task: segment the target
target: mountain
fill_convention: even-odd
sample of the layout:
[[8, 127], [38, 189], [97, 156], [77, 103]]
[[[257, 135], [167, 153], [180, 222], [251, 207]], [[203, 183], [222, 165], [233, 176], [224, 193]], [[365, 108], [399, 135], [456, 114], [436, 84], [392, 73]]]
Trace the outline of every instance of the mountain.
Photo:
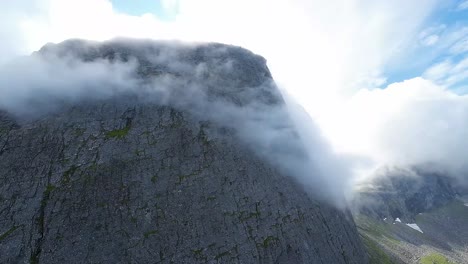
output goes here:
[[[56, 96], [56, 89], [24, 99], [22, 107], [5, 107], [0, 114], [0, 263], [360, 263], [368, 263], [367, 256], [350, 213], [316, 198], [283, 169], [269, 159], [263, 145], [255, 143], [265, 138], [261, 129], [269, 126], [253, 126], [259, 129], [250, 132], [250, 125], [265, 122], [256, 115], [257, 111], [268, 117], [283, 107], [284, 103], [263, 58], [239, 47], [216, 44], [189, 44], [127, 40], [117, 40], [101, 43], [72, 40], [57, 45], [49, 44], [32, 56], [46, 64], [63, 62], [51, 75], [53, 80], [60, 78], [63, 68], [69, 67], [65, 81], [51, 83], [63, 85]], [[80, 74], [100, 75], [108, 66], [111, 79], [120, 79], [123, 66], [131, 79], [117, 83], [81, 81], [77, 89], [76, 77]], [[274, 129], [283, 129], [290, 122], [285, 118], [274, 121]], [[63, 96], [62, 92], [70, 93], [74, 89], [73, 96]], [[252, 122], [243, 120], [255, 116]]]
[[379, 263], [468, 263], [468, 204], [466, 198], [467, 192], [455, 178], [449, 177], [446, 173], [415, 167], [413, 168], [382, 168], [374, 178], [362, 184], [354, 200], [354, 214], [359, 231], [371, 255], [372, 262]]

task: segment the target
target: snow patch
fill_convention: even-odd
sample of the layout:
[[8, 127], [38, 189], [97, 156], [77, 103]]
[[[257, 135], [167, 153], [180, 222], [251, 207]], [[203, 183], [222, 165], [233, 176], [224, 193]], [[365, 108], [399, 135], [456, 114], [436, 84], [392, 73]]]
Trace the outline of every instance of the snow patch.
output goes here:
[[463, 204], [468, 207], [468, 203]]
[[405, 224], [408, 226], [422, 233], [424, 232], [420, 229], [420, 227], [415, 223], [411, 224]]
[[401, 224], [401, 220], [398, 218], [395, 219], [396, 222], [400, 222]]

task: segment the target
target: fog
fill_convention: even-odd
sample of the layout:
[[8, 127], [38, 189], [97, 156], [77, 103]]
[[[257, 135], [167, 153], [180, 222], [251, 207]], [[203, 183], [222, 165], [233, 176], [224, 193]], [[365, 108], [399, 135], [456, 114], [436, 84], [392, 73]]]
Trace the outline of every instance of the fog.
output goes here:
[[[333, 153], [308, 114], [290, 97], [285, 96], [286, 102], [269, 76], [264, 59], [239, 48], [216, 45], [203, 45], [202, 49], [196, 50], [196, 44], [185, 44], [173, 42], [155, 42], [131, 40], [126, 39], [105, 43], [117, 47], [116, 56], [111, 59], [97, 58], [106, 53], [106, 48], [99, 50], [100, 44], [93, 42], [72, 41], [56, 46], [50, 45], [31, 56], [19, 58], [0, 68], [0, 108], [22, 119], [33, 120], [63, 110], [66, 105], [78, 104], [82, 101], [102, 100], [121, 95], [135, 96], [142, 102], [174, 107], [199, 119], [211, 121], [217, 125], [235, 131], [234, 135], [246, 146], [283, 174], [294, 178], [304, 185], [306, 190], [316, 198], [328, 201], [337, 206], [344, 206], [344, 192], [351, 177], [343, 161]], [[129, 54], [133, 54], [149, 60], [152, 64], [149, 72], [142, 72], [148, 64]], [[129, 52], [119, 58], [119, 51]], [[192, 55], [203, 54], [199, 57]]]
[[[198, 1], [180, 0], [174, 5], [165, 6], [167, 12], [175, 15], [166, 21], [151, 14], [129, 15], [117, 10], [109, 0], [22, 0], [2, 4], [3, 18], [0, 27], [0, 36], [4, 41], [0, 45], [0, 64], [19, 54], [25, 55], [49, 41], [56, 42], [75, 37], [97, 40], [104, 40], [118, 36], [158, 39], [178, 39], [188, 41], [215, 41], [242, 46], [265, 57], [275, 80], [287, 102], [287, 110], [291, 117], [307, 162], [296, 161], [293, 155], [283, 155], [285, 167], [300, 171], [302, 182], [308, 187], [323, 184], [324, 196], [350, 192], [355, 181], [366, 179], [377, 168], [384, 166], [418, 166], [428, 164], [462, 180], [468, 179], [463, 158], [466, 154], [467, 114], [466, 87], [456, 91], [450, 87], [467, 78], [467, 59], [453, 60], [445, 59], [429, 67], [421, 73], [409, 74], [409, 80], [386, 84], [385, 70], [400, 69], [406, 72], [408, 65], [430, 63], [441, 50], [448, 50], [461, 58], [466, 55], [466, 26], [434, 25], [425, 22], [438, 7], [454, 5], [454, 1], [447, 2], [434, 0], [412, 1], [321, 0], [259, 1], [202, 0]], [[144, 87], [138, 93], [157, 93], [161, 101], [175, 103], [172, 99], [181, 97], [166, 93], [166, 88], [153, 87], [184, 86], [183, 81], [168, 75], [152, 81], [158, 85], [148, 85], [135, 78], [132, 73], [138, 65], [130, 63], [99, 61], [83, 64], [68, 60], [44, 62], [35, 58], [21, 58], [3, 68], [0, 78], [1, 105], [24, 115], [50, 111], [59, 107], [62, 100], [74, 101], [92, 97], [105, 98], [116, 92], [132, 91], [133, 87]], [[271, 140], [257, 143], [269, 154], [273, 137], [285, 138], [291, 130], [286, 129], [279, 134], [275, 133], [266, 133], [264, 137], [253, 135], [244, 139], [249, 142], [257, 142], [267, 137]], [[192, 89], [182, 91], [204, 103], [206, 95], [200, 93], [196, 83], [190, 83]], [[195, 68], [194, 76], [209, 76], [209, 70], [202, 64]], [[101, 84], [110, 90], [97, 89], [91, 83]], [[193, 101], [175, 101], [179, 104], [193, 105]], [[171, 65], [171, 67], [190, 68], [194, 65]], [[225, 63], [222, 70], [230, 71], [232, 65]], [[433, 50], [418, 52], [428, 46], [434, 46]], [[192, 107], [192, 111], [207, 111], [199, 107]], [[84, 86], [81, 82], [81, 77], [88, 80]], [[270, 120], [267, 126], [278, 127]], [[63, 92], [63, 83], [67, 84], [68, 90]], [[258, 125], [255, 121], [245, 127]], [[267, 114], [262, 119], [269, 120]]]
[[25, 117], [33, 117], [59, 109], [63, 101], [74, 102], [87, 98], [92, 99], [106, 98], [117, 92], [135, 87], [134, 81], [131, 77], [135, 67], [132, 62], [126, 63], [120, 62], [112, 63], [102, 60], [85, 63], [70, 57], [66, 58], [51, 57], [46, 59], [37, 55], [29, 57], [22, 57], [8, 63], [1, 68], [0, 77], [0, 107], [12, 113]]
[[[466, 122], [468, 115], [468, 99], [422, 78], [391, 85], [385, 89], [363, 90], [356, 94], [342, 109], [339, 126], [353, 137], [360, 148], [357, 155], [351, 151], [336, 152], [308, 113], [285, 91], [280, 95], [276, 85], [269, 80], [254, 87], [245, 87], [236, 78], [243, 74], [235, 60], [235, 56], [250, 56], [264, 67], [262, 58], [241, 49], [232, 47], [237, 53], [229, 53], [226, 47], [215, 45], [205, 50], [204, 57], [211, 58], [209, 62], [186, 59], [198, 44], [174, 42], [155, 42], [139, 40], [122, 39], [111, 42], [137, 50], [168, 74], [157, 74], [148, 78], [139, 77], [140, 63], [135, 57], [124, 58], [83, 60], [83, 54], [92, 54], [100, 44], [96, 42], [69, 41], [58, 46], [50, 45], [30, 56], [19, 57], [0, 68], [0, 108], [22, 118], [34, 118], [61, 110], [64, 104], [78, 103], [82, 100], [100, 100], [126, 93], [134, 94], [143, 101], [172, 106], [191, 113], [197, 117], [211, 120], [223, 126], [235, 129], [242, 141], [259, 155], [288, 175], [293, 176], [301, 182], [309, 192], [322, 199], [332, 201], [335, 205], [344, 206], [344, 198], [352, 195], [353, 184], [373, 174], [373, 170], [382, 166], [398, 166], [402, 167], [421, 166], [444, 171], [466, 183], [466, 165], [464, 159], [466, 155], [468, 130]], [[363, 127], [369, 128], [365, 133], [361, 133]]]
[[[457, 178], [464, 182], [468, 180], [468, 166], [465, 158], [468, 154], [468, 121], [468, 96], [458, 94], [444, 87], [422, 78], [415, 78], [404, 82], [392, 84], [384, 89], [363, 90], [358, 93], [343, 107], [342, 118], [343, 122], [338, 125], [354, 137], [359, 153], [367, 157], [371, 157], [377, 166], [397, 166], [401, 167], [422, 166], [444, 171], [449, 175]], [[363, 133], [362, 127], [367, 128]], [[347, 145], [351, 148], [355, 147]]]

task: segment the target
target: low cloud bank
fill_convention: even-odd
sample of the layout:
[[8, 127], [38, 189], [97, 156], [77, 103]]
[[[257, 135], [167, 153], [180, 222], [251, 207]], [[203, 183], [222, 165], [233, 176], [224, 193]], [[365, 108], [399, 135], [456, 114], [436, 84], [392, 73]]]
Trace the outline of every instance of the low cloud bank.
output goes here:
[[[118, 94], [129, 93], [142, 99], [163, 105], [170, 105], [235, 129], [242, 140], [260, 155], [289, 175], [299, 180], [309, 192], [342, 207], [344, 196], [351, 195], [353, 183], [374, 173], [373, 169], [382, 166], [395, 166], [405, 168], [421, 166], [445, 173], [467, 183], [468, 167], [465, 161], [468, 147], [468, 125], [468, 96], [459, 95], [426, 79], [418, 78], [390, 85], [385, 89], [361, 90], [332, 114], [339, 115], [328, 119], [336, 123], [326, 123], [323, 128], [329, 127], [341, 133], [333, 135], [334, 150], [329, 146], [321, 131], [303, 108], [299, 105], [285, 92], [280, 96], [265, 67], [263, 59], [242, 49], [217, 45], [199, 51], [199, 55], [193, 57], [195, 45], [172, 42], [161, 42], [152, 48], [152, 42], [126, 40], [115, 43], [141, 49], [148, 61], [144, 62], [118, 54], [114, 57], [85, 60], [82, 53], [91, 54], [97, 43], [68, 42], [69, 46], [62, 50], [58, 48], [42, 51], [31, 56], [19, 58], [3, 66], [0, 71], [0, 108], [19, 116], [33, 118], [39, 115], [60, 110], [64, 103], [77, 103], [81, 100], [102, 100]], [[254, 64], [253, 68], [242, 69], [234, 57], [246, 58]], [[200, 60], [203, 56], [213, 58], [210, 63]], [[242, 80], [243, 76], [251, 76], [253, 80]], [[152, 69], [148, 63], [159, 66]]]
[[[442, 45], [438, 49], [449, 50], [455, 35], [465, 36], [466, 29], [446, 37], [451, 41], [444, 40], [443, 25], [423, 29], [432, 13], [447, 5], [456, 7], [456, 3], [445, 4], [435, 0], [412, 1], [310, 0], [277, 1], [181, 0], [163, 6], [172, 15], [168, 21], [151, 14], [130, 15], [119, 12], [110, 0], [20, 0], [2, 4], [4, 26], [0, 24], [0, 36], [4, 40], [0, 45], [0, 66], [4, 59], [36, 48], [48, 41], [56, 42], [75, 37], [102, 40], [120, 36], [159, 39], [178, 39], [192, 41], [216, 41], [244, 46], [268, 58], [268, 64], [276, 79], [313, 117], [336, 151], [350, 156], [338, 157], [327, 147], [311, 143], [310, 156], [321, 166], [334, 188], [347, 190], [348, 183], [359, 177], [371, 174], [372, 169], [382, 165], [437, 164], [462, 178], [465, 170], [462, 159], [466, 148], [465, 98], [423, 79], [416, 79], [392, 85], [385, 89], [366, 90], [360, 88], [381, 87], [386, 83], [383, 72], [388, 70], [411, 71], [411, 65], [431, 62], [435, 55], [430, 52], [417, 53], [417, 59], [410, 54], [421, 45], [430, 46]], [[59, 79], [71, 86], [80, 80], [74, 80], [73, 71], [83, 71], [79, 75], [110, 89], [131, 91], [134, 83], [114, 83], [106, 75], [125, 76], [134, 69], [118, 62], [106, 66], [94, 61], [95, 70], [89, 70], [86, 65], [77, 65], [72, 70], [64, 62], [27, 69], [8, 69], [21, 66], [16, 62], [3, 69], [0, 77], [1, 105], [33, 114], [32, 108], [55, 109], [59, 103], [47, 101], [52, 97], [70, 100], [92, 97], [106, 97], [108, 92], [97, 87], [63, 92]], [[466, 77], [466, 61], [454, 62], [447, 60], [432, 67], [423, 74], [424, 78], [432, 79], [439, 85], [449, 85]], [[293, 114], [300, 132], [307, 131], [302, 124], [311, 121], [307, 118], [297, 120], [299, 115]], [[160, 83], [173, 83], [181, 80], [168, 76], [159, 78]], [[464, 52], [464, 41], [457, 41], [456, 52]], [[56, 79], [44, 89], [35, 84], [46, 83], [48, 78]], [[320, 133], [312, 127], [311, 138], [319, 140]], [[199, 74], [210, 75], [203, 69], [206, 65], [198, 65]], [[14, 70], [20, 76], [31, 75], [37, 79], [15, 77]], [[30, 93], [28, 87], [34, 87], [43, 93]], [[171, 99], [163, 91], [159, 91], [160, 98]], [[41, 67], [55, 73], [41, 72]], [[197, 89], [192, 90], [193, 96], [197, 96]], [[333, 159], [319, 160], [331, 155]], [[27, 98], [21, 94], [35, 94]], [[122, 81], [136, 80], [125, 77]]]
[[127, 63], [119, 62], [111, 63], [105, 60], [99, 60], [91, 62], [84, 62], [71, 57], [62, 58], [54, 57], [45, 58], [37, 54], [30, 57], [22, 57], [3, 66], [0, 72], [0, 108], [24, 117], [35, 116], [52, 111], [59, 110], [63, 102], [76, 102], [83, 99], [106, 99], [115, 93], [130, 89], [136, 84], [132, 77], [135, 67], [134, 63]]
[[351, 178], [343, 161], [332, 152], [306, 112], [288, 97], [285, 102], [272, 80], [263, 58], [240, 48], [215, 44], [198, 46], [189, 44], [124, 40], [100, 44], [90, 42], [72, 41], [56, 46], [49, 46], [28, 57], [23, 57], [4, 66], [0, 71], [0, 104], [0, 108], [22, 118], [35, 118], [39, 116], [61, 110], [64, 105], [78, 103], [82, 100], [102, 100], [121, 94], [136, 96], [142, 101], [171, 106], [190, 113], [199, 118], [210, 120], [236, 131], [236, 135], [250, 148], [286, 175], [292, 176], [305, 186], [306, 190], [317, 198], [328, 201], [338, 206], [344, 206], [344, 193]]
[[[373, 166], [395, 166], [405, 168], [414, 166], [423, 167], [444, 173], [467, 183], [468, 179], [468, 165], [465, 160], [468, 153], [468, 95], [459, 95], [444, 87], [422, 78], [415, 78], [403, 82], [390, 85], [384, 89], [361, 90], [336, 112], [340, 117], [335, 120], [333, 124], [328, 124], [341, 133], [335, 135], [335, 148], [344, 153], [357, 154], [367, 157], [372, 161]], [[373, 174], [367, 170], [366, 175]]]

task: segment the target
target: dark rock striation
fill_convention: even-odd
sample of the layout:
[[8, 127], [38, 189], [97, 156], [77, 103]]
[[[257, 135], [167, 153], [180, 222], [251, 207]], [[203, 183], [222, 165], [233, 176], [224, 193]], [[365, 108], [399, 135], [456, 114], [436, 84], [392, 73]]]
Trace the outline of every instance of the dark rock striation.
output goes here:
[[[6, 111], [0, 111], [0, 263], [368, 263], [350, 213], [314, 199], [292, 178], [264, 159], [236, 135], [235, 129], [190, 111], [187, 105], [165, 104], [148, 99], [143, 100], [134, 91], [108, 97], [63, 103], [59, 109], [33, 118], [25, 118]], [[282, 105], [283, 101], [271, 78], [264, 59], [241, 48], [216, 44], [188, 46], [182, 44], [118, 41], [99, 43], [69, 41], [58, 45], [48, 45], [33, 56], [73, 57], [85, 62], [100, 60], [134, 61], [137, 65], [135, 75], [143, 83], [153, 76], [169, 75], [183, 81], [174, 97], [182, 96], [187, 85], [195, 83], [205, 91], [208, 102], [219, 98], [238, 106], [259, 102], [265, 106]], [[204, 70], [199, 74], [193, 71], [202, 66]], [[157, 54], [171, 54], [166, 60]], [[216, 66], [227, 63], [228, 67], [220, 68]]]

